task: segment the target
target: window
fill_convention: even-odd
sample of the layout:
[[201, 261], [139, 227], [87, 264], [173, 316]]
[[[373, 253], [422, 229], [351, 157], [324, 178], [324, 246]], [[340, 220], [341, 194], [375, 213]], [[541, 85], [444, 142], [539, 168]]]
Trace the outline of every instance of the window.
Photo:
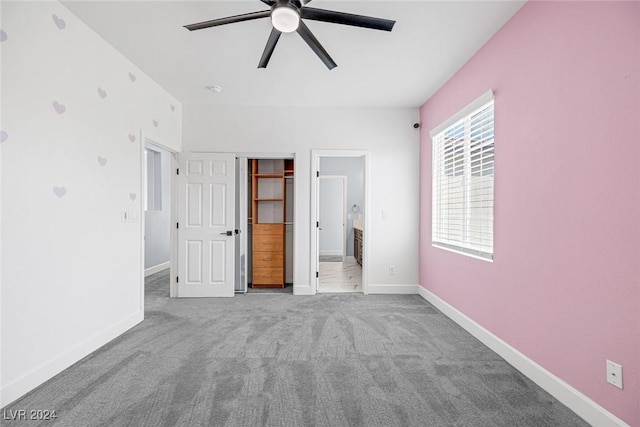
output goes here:
[[493, 258], [494, 162], [494, 115], [493, 92], [489, 91], [431, 132], [433, 143], [432, 170], [432, 242], [435, 246], [490, 260]]

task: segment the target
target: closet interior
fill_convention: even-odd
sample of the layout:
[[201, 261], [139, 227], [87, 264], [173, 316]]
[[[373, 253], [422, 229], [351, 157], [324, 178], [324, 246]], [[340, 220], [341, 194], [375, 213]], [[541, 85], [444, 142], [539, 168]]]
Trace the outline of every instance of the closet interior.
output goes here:
[[293, 283], [293, 193], [294, 159], [248, 159], [248, 188], [247, 195], [250, 199], [247, 204], [248, 213], [247, 217], [249, 236], [247, 259], [248, 281], [251, 288], [284, 288]]

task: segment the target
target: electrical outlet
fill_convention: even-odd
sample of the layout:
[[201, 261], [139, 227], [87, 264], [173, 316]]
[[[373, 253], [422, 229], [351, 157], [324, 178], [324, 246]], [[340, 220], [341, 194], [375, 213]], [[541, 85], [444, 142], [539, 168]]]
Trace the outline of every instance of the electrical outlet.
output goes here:
[[389, 268], [389, 275], [391, 276], [395, 275], [395, 265], [390, 265]]
[[619, 389], [623, 389], [623, 385], [622, 366], [614, 362], [607, 360], [606, 362], [607, 382], [619, 388]]

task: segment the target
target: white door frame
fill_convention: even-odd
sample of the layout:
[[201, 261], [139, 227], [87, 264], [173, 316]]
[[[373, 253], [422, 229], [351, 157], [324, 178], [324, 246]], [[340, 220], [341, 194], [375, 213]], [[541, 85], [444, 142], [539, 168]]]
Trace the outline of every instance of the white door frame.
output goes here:
[[[345, 262], [346, 261], [347, 245], [346, 241], [347, 219], [347, 190], [348, 192], [347, 176], [341, 175], [320, 175], [319, 180], [338, 180], [342, 182], [342, 192], [343, 196], [342, 205], [342, 232], [341, 243], [342, 261]], [[322, 207], [318, 206], [318, 216], [320, 213], [320, 208]], [[320, 228], [323, 226], [320, 224]], [[320, 196], [318, 193], [318, 197]]]
[[310, 281], [313, 295], [318, 292], [319, 253], [318, 244], [318, 232], [316, 224], [319, 222], [318, 207], [319, 166], [321, 157], [364, 157], [364, 199], [363, 204], [365, 208], [364, 224], [365, 232], [363, 236], [363, 245], [362, 288], [364, 294], [368, 294], [369, 260], [369, 240], [368, 236], [370, 211], [370, 150], [327, 150], [311, 149], [311, 167], [310, 174], [311, 190], [310, 229]]
[[[236, 234], [236, 244], [235, 273], [236, 275], [234, 287], [235, 293], [241, 293], [246, 294], [248, 291], [248, 252], [249, 248], [248, 243], [248, 203], [250, 203], [248, 199], [248, 158], [236, 156], [236, 192], [235, 196], [236, 208], [236, 222], [235, 226]], [[243, 285], [241, 290], [237, 288], [239, 284]], [[244, 254], [244, 263], [241, 261]], [[244, 276], [244, 284], [242, 279]]]
[[[145, 274], [145, 222], [144, 201], [146, 197], [146, 189], [144, 185], [145, 180], [144, 173], [144, 152], [146, 147], [157, 148], [164, 150], [170, 153], [171, 157], [170, 182], [171, 193], [170, 198], [170, 224], [177, 224], [177, 181], [175, 172], [178, 168], [177, 157], [178, 152], [176, 150], [144, 136], [142, 131], [139, 132], [140, 150], [140, 174], [140, 198], [139, 202], [140, 210], [140, 223], [141, 227], [140, 231], [141, 251], [141, 309], [144, 314]], [[170, 297], [175, 297], [177, 294], [175, 278], [177, 275], [177, 230], [175, 227], [170, 227]]]

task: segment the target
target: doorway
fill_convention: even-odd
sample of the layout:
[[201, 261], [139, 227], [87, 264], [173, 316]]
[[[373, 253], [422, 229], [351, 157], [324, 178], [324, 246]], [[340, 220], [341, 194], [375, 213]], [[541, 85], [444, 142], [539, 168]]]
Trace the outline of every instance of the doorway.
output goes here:
[[143, 217], [144, 277], [153, 276], [162, 282], [162, 287], [158, 286], [158, 291], [170, 295], [169, 272], [171, 264], [172, 229], [171, 225], [173, 218], [173, 207], [172, 203], [173, 191], [172, 172], [175, 159], [175, 153], [146, 138], [142, 153], [142, 203], [144, 211]]
[[263, 292], [271, 292], [272, 287], [292, 293], [295, 261], [294, 238], [294, 154], [266, 155], [239, 155], [231, 153], [180, 153], [178, 170], [177, 213], [176, 233], [178, 242], [174, 254], [177, 273], [171, 297], [230, 297], [251, 292], [253, 288], [261, 288]]
[[323, 293], [367, 292], [367, 269], [364, 231], [366, 219], [367, 193], [367, 167], [368, 153], [364, 151], [337, 151], [314, 151], [312, 156], [315, 168], [312, 177], [312, 211], [313, 221], [316, 225], [315, 240], [312, 244], [312, 260], [315, 260], [315, 291]]
[[295, 162], [293, 157], [269, 158], [261, 157], [239, 158], [238, 161], [247, 165], [244, 179], [239, 179], [245, 189], [240, 188], [240, 197], [247, 202], [244, 209], [246, 213], [239, 226], [247, 241], [245, 252], [246, 264], [237, 266], [240, 270], [240, 277], [245, 276], [245, 282], [237, 283], [236, 293], [268, 293], [293, 294], [293, 240], [294, 184]]

